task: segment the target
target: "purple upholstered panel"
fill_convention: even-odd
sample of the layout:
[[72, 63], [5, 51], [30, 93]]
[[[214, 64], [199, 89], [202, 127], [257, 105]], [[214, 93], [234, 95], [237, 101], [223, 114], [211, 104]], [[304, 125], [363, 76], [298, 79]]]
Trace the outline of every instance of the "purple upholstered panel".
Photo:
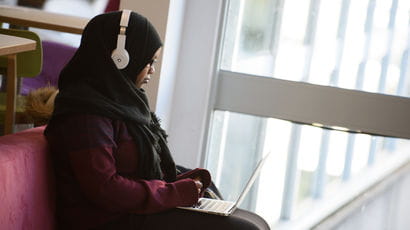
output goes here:
[[104, 12], [108, 12], [115, 11], [119, 10], [120, 0], [109, 0], [104, 11]]
[[54, 202], [55, 198], [54, 185], [51, 161], [49, 158], [47, 144], [43, 134], [44, 127], [39, 127], [14, 134], [4, 136], [0, 136], [0, 229], [15, 230], [49, 230], [55, 228], [55, 206]]
[[22, 82], [20, 90], [20, 94], [27, 95], [31, 90], [36, 89], [47, 86], [53, 86], [57, 87], [59, 75], [61, 70], [68, 62], [76, 52], [77, 48], [68, 45], [55, 42], [51, 41], [42, 41], [43, 53], [43, 67], [41, 73], [37, 76], [33, 78], [22, 78]]

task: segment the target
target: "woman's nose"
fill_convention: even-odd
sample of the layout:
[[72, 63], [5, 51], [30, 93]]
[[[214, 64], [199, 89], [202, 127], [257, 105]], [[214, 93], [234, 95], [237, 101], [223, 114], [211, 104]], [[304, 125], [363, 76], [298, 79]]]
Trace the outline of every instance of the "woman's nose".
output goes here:
[[155, 72], [155, 67], [154, 66], [150, 66], [150, 68], [148, 72], [150, 74], [156, 73]]

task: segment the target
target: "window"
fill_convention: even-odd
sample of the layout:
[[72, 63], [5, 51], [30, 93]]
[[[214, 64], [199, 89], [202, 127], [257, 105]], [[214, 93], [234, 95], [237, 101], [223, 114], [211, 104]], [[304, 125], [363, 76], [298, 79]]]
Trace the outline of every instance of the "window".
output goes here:
[[[351, 182], [371, 171], [376, 175], [398, 165], [393, 162], [403, 162], [409, 156], [402, 150], [408, 148], [410, 135], [403, 129], [408, 129], [410, 83], [407, 69], [410, 64], [408, 54], [410, 41], [409, 18], [410, 2], [403, 0], [378, 0], [358, 1], [340, 0], [308, 1], [286, 0], [246, 0], [242, 1], [228, 1], [226, 5], [221, 50], [216, 72], [217, 84], [209, 134], [205, 165], [211, 171], [226, 200], [236, 197], [259, 159], [268, 151], [273, 152], [259, 180], [241, 207], [256, 211], [272, 224], [278, 221], [288, 221], [306, 215], [319, 201], [330, 201], [329, 194], [336, 194], [342, 188], [360, 188]], [[344, 193], [339, 201], [345, 200], [354, 193]], [[395, 138], [380, 137], [379, 135], [395, 136]]]

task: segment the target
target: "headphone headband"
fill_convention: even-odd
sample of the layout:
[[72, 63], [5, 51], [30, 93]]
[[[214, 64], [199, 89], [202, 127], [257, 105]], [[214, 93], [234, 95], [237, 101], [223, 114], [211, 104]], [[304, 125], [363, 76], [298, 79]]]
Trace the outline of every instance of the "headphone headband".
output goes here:
[[122, 13], [120, 24], [121, 27], [128, 27], [129, 19], [130, 18], [131, 10], [124, 9]]

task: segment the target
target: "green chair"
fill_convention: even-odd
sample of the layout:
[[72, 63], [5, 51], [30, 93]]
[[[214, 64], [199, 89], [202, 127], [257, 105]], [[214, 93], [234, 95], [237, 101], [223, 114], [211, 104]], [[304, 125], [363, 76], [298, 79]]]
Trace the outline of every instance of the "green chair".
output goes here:
[[[35, 50], [18, 54], [17, 57], [17, 77], [35, 77], [41, 72], [42, 68], [42, 45], [40, 37], [36, 33], [27, 30], [7, 29], [0, 28], [0, 34], [5, 34], [7, 35], [21, 37], [37, 41], [37, 46]], [[7, 65], [7, 57], [0, 57], [0, 68], [6, 69]]]
[[[0, 28], [0, 34], [2, 34], [19, 37], [30, 39], [36, 41], [37, 45], [35, 50], [17, 54], [17, 75], [18, 79], [17, 90], [17, 95], [13, 95], [16, 99], [15, 119], [16, 123], [25, 123], [24, 118], [24, 109], [25, 101], [24, 96], [18, 94], [19, 90], [20, 80], [21, 77], [35, 77], [41, 72], [42, 68], [42, 44], [40, 39], [38, 35], [31, 31], [26, 30], [10, 29], [6, 29]], [[0, 124], [4, 129], [5, 119], [5, 114], [7, 109], [6, 98], [6, 92], [0, 92]], [[0, 57], [0, 72], [3, 76], [3, 79], [7, 72], [7, 57]], [[5, 81], [3, 81], [4, 85]]]

